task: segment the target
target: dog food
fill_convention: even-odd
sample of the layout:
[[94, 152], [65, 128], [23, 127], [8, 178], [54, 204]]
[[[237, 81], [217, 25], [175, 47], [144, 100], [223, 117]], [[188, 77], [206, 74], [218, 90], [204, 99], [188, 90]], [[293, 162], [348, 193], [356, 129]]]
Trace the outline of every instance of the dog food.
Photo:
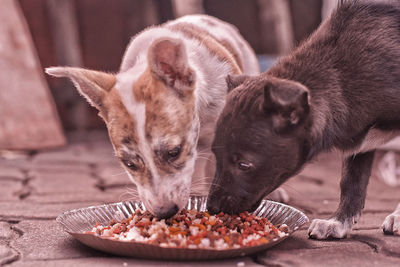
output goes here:
[[229, 215], [222, 212], [216, 215], [210, 215], [207, 211], [203, 212], [199, 212], [194, 210], [183, 210], [171, 218], [159, 220], [148, 212], [144, 212], [138, 209], [132, 216], [127, 219], [120, 222], [112, 221], [106, 226], [96, 224], [91, 231], [85, 233], [122, 241], [132, 241], [161, 246], [161, 247], [215, 249], [229, 249], [261, 245], [282, 237], [288, 235], [289, 229], [287, 225], [274, 226], [264, 218], [259, 217], [245, 212], [238, 215]]

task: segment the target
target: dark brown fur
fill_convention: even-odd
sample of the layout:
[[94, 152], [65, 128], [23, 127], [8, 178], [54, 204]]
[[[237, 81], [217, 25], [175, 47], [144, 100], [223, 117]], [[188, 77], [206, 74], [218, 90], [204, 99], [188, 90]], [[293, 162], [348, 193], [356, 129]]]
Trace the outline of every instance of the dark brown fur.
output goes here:
[[[398, 4], [365, 4], [355, 1], [344, 3], [332, 17], [321, 25], [314, 34], [288, 56], [284, 57], [271, 69], [257, 77], [228, 77], [228, 85], [236, 88], [229, 93], [226, 106], [219, 119], [213, 148], [217, 161], [217, 170], [209, 197], [208, 208], [213, 211], [241, 212], [252, 208], [266, 195], [301, 170], [304, 164], [321, 152], [336, 148], [344, 151], [351, 155], [345, 159], [341, 185], [342, 193], [340, 205], [333, 218], [343, 223], [358, 215], [363, 207], [374, 150], [357, 154], [357, 150], [371, 129], [386, 131], [400, 129], [400, 9]], [[243, 162], [251, 165], [249, 169], [243, 171]]]

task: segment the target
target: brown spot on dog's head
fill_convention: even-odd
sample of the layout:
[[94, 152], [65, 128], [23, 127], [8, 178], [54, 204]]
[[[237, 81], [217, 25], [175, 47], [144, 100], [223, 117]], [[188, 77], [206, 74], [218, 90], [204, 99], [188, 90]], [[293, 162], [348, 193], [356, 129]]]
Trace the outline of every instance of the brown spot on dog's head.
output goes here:
[[167, 86], [175, 89], [178, 94], [184, 94], [184, 91], [190, 90], [191, 92], [194, 88], [195, 74], [188, 64], [186, 49], [182, 41], [178, 39], [168, 38], [161, 38], [153, 42], [149, 49], [148, 56], [149, 70], [156, 78], [162, 80], [165, 84]]
[[81, 95], [85, 97], [90, 104], [95, 107], [101, 112], [103, 111], [106, 112], [106, 108], [103, 103], [108, 93], [114, 86], [116, 82], [116, 78], [114, 75], [98, 71], [88, 70], [80, 68], [68, 67], [52, 67], [46, 69], [46, 73], [53, 76], [58, 77], [67, 77], [71, 79]]
[[155, 41], [150, 48], [148, 56], [149, 66], [147, 70], [139, 77], [133, 85], [133, 91], [136, 101], [145, 105], [145, 112], [146, 116], [145, 127], [145, 136], [154, 153], [153, 159], [158, 171], [161, 176], [174, 174], [184, 167], [188, 157], [191, 157], [196, 146], [197, 134], [192, 133], [193, 124], [196, 123], [194, 90], [195, 88], [195, 75], [188, 63], [185, 47], [181, 41], [173, 39], [167, 39], [163, 38]]
[[243, 68], [242, 63], [238, 55], [238, 53], [230, 43], [224, 40], [220, 41], [215, 38], [215, 37], [205, 30], [193, 24], [184, 22], [181, 22], [166, 26], [173, 31], [179, 32], [183, 34], [188, 38], [198, 40], [202, 45], [208, 49], [210, 53], [218, 57], [222, 61], [226, 62], [230, 65], [232, 69], [232, 73], [238, 74], [242, 73]]
[[[144, 165], [140, 163], [134, 151], [138, 151], [137, 146], [137, 135], [135, 121], [128, 113], [115, 87], [116, 79], [114, 75], [102, 72], [83, 69], [79, 68], [64, 67], [48, 68], [46, 72], [53, 76], [70, 78], [74, 83], [80, 93], [87, 99], [90, 104], [99, 110], [99, 116], [102, 117], [107, 126], [110, 138], [118, 157], [128, 170], [132, 171], [133, 162], [139, 168], [134, 170], [135, 174], [135, 179], [141, 184], [149, 183], [148, 173]], [[129, 149], [131, 152], [127, 154], [126, 149]]]

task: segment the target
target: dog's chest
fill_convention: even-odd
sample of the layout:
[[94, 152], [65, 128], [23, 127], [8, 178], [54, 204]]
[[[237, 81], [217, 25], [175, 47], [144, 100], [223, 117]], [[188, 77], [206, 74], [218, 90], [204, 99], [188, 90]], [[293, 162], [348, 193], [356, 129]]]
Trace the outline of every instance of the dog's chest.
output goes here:
[[400, 130], [386, 131], [381, 130], [373, 128], [368, 131], [361, 144], [355, 148], [345, 151], [345, 154], [350, 155], [361, 153], [362, 153], [373, 150], [384, 144], [388, 142], [400, 134]]

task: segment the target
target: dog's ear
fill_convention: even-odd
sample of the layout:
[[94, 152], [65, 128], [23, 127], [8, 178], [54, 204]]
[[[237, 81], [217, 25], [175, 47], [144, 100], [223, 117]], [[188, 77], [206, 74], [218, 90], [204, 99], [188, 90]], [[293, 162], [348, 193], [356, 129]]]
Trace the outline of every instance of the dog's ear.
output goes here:
[[264, 97], [263, 110], [266, 114], [271, 116], [274, 129], [278, 132], [286, 130], [301, 123], [305, 119], [309, 113], [309, 90], [304, 86], [296, 82], [270, 83], [268, 82], [264, 88]]
[[242, 84], [248, 77], [247, 75], [229, 75], [226, 77], [226, 81], [228, 89], [228, 93], [234, 89], [235, 88]]
[[103, 108], [103, 100], [107, 94], [116, 83], [116, 78], [114, 75], [98, 71], [89, 70], [80, 68], [70, 67], [50, 67], [45, 70], [47, 74], [57, 77], [66, 77], [70, 78], [82, 96], [84, 96], [92, 106], [96, 107], [100, 112]]
[[195, 78], [195, 74], [188, 64], [188, 59], [185, 46], [181, 40], [169, 38], [160, 38], [151, 45], [148, 52], [148, 59], [151, 72], [168, 86], [181, 92], [194, 89]]

